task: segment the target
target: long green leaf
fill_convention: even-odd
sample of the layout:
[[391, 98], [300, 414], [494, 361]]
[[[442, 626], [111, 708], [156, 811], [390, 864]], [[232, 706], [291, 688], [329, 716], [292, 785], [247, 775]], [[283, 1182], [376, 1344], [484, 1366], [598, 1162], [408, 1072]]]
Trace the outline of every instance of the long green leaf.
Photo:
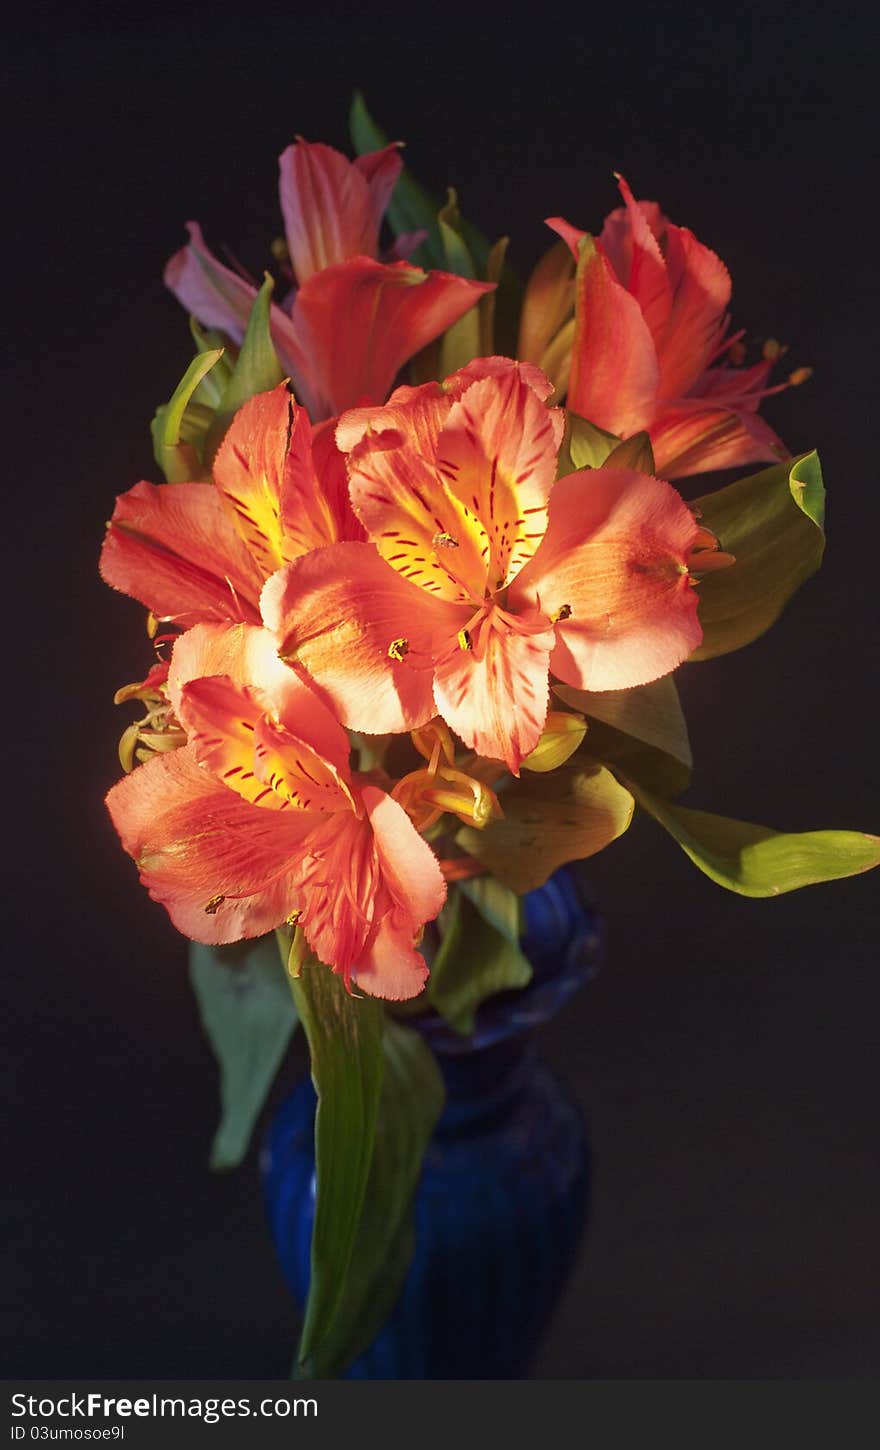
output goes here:
[[308, 1365], [323, 1351], [346, 1292], [346, 1285], [372, 1162], [378, 1108], [384, 1070], [382, 1006], [374, 999], [349, 995], [341, 978], [319, 962], [303, 966], [300, 976], [289, 984], [310, 1045], [312, 1079], [318, 1099], [315, 1123], [316, 1207], [312, 1240], [310, 1289], [298, 1354], [300, 1365]]
[[606, 768], [594, 761], [575, 759], [546, 775], [524, 776], [501, 796], [505, 817], [479, 830], [465, 826], [455, 837], [461, 848], [481, 861], [488, 871], [518, 894], [540, 887], [557, 868], [568, 861], [583, 859], [606, 847], [629, 827], [633, 811], [633, 797]]
[[[192, 360], [169, 401], [158, 408], [151, 423], [151, 434], [155, 459], [169, 483], [197, 480], [201, 475], [201, 452], [196, 438], [187, 426], [187, 411], [192, 408], [193, 396], [206, 376], [223, 356], [223, 348], [202, 351]], [[206, 433], [210, 415], [201, 410], [199, 427], [195, 429], [196, 435]]]
[[700, 870], [723, 888], [748, 897], [767, 898], [813, 884], [834, 880], [865, 872], [880, 864], [880, 838], [856, 832], [836, 830], [781, 834], [764, 827], [665, 802], [632, 782], [631, 788], [640, 805], [665, 827]]
[[708, 659], [745, 646], [767, 630], [802, 583], [819, 568], [824, 550], [824, 489], [818, 455], [813, 451], [792, 462], [782, 463], [695, 500], [703, 524], [719, 538], [722, 548], [735, 556], [736, 564], [707, 575], [698, 586], [699, 614], [704, 638], [693, 659]]
[[588, 717], [589, 726], [583, 752], [623, 772], [668, 797], [680, 794], [689, 784], [693, 762], [687, 728], [673, 676], [669, 675], [649, 684], [619, 691], [587, 692], [554, 681], [553, 691], [565, 702]]
[[487, 876], [460, 883], [450, 896], [445, 912], [445, 933], [431, 966], [427, 995], [431, 1004], [455, 1030], [465, 1035], [473, 1031], [476, 1009], [490, 996], [498, 992], [527, 985], [532, 975], [531, 965], [519, 947], [520, 914], [518, 897], [510, 888]]
[[[480, 354], [481, 315], [479, 307], [473, 307], [446, 330], [441, 340], [439, 363], [439, 377], [445, 377], [464, 366]], [[449, 188], [447, 201], [438, 214], [438, 226], [444, 253], [444, 270], [472, 279], [477, 276], [473, 259], [461, 234], [461, 218], [454, 189]]]
[[226, 1169], [238, 1165], [246, 1153], [254, 1125], [268, 1093], [297, 1022], [296, 1010], [272, 937], [225, 947], [210, 947], [192, 942], [190, 950], [190, 975], [204, 1027], [220, 1066], [222, 1115], [211, 1150], [211, 1168]]
[[[405, 165], [395, 187], [388, 210], [388, 219], [396, 236], [424, 229], [429, 235], [413, 255], [412, 260], [419, 265], [438, 268], [445, 267], [445, 251], [437, 218], [442, 204], [417, 181]], [[350, 130], [353, 144], [359, 155], [388, 146], [388, 136], [369, 114], [363, 95], [358, 90], [353, 97], [350, 112]], [[481, 231], [463, 219], [460, 225], [462, 236], [481, 276], [485, 275], [491, 244]]]
[[394, 1306], [410, 1264], [414, 1242], [411, 1208], [426, 1147], [443, 1106], [444, 1088], [434, 1057], [418, 1034], [385, 1015], [382, 1049], [385, 1066], [369, 1177], [343, 1297], [330, 1332], [301, 1371], [304, 1377], [327, 1377], [338, 1373], [371, 1343]]
[[267, 273], [254, 301], [239, 354], [209, 431], [206, 446], [206, 460], [212, 460], [236, 412], [252, 397], [259, 393], [269, 391], [282, 381], [284, 374], [272, 343], [270, 327], [271, 303], [275, 280]]

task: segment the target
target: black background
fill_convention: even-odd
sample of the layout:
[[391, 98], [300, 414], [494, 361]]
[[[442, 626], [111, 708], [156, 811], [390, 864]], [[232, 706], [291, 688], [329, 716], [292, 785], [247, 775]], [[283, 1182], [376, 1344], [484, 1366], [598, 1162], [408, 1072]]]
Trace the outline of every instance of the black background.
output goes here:
[[[186, 364], [186, 318], [161, 285], [161, 269], [191, 216], [257, 270], [279, 230], [275, 157], [297, 131], [345, 147], [347, 101], [356, 84], [426, 185], [457, 184], [464, 211], [492, 236], [511, 232], [513, 264], [525, 272], [548, 242], [540, 218], [555, 212], [594, 230], [616, 201], [613, 168], [721, 253], [733, 271], [735, 324], [791, 343], [791, 363], [815, 366], [815, 380], [765, 410], [793, 449], [820, 446], [830, 495], [828, 561], [770, 634], [740, 654], [680, 672], [697, 761], [694, 803], [787, 829], [877, 826], [876, 723], [877, 478], [873, 460], [877, 238], [869, 215], [874, 154], [874, 41], [853, 6], [535, 7], [528, 19], [472, 7], [250, 7], [229, 18], [210, 7], [35, 11], [8, 51], [5, 313], [4, 684], [6, 1135], [4, 1372], [32, 1376], [269, 1376], [286, 1373], [296, 1326], [264, 1228], [254, 1153], [236, 1175], [207, 1174], [217, 1080], [185, 979], [185, 945], [139, 887], [102, 810], [124, 714], [110, 700], [149, 661], [140, 608], [100, 585], [95, 560], [113, 496], [153, 470], [147, 424]], [[605, 972], [545, 1034], [546, 1050], [585, 1108], [596, 1154], [596, 1200], [589, 1242], [538, 1369], [548, 1378], [867, 1375], [880, 1370], [880, 1173], [876, 1145], [878, 1007], [876, 881], [868, 876], [767, 902], [741, 901], [707, 882], [653, 825], [640, 823], [588, 870], [610, 928]], [[304, 1069], [299, 1047], [272, 1099]]]

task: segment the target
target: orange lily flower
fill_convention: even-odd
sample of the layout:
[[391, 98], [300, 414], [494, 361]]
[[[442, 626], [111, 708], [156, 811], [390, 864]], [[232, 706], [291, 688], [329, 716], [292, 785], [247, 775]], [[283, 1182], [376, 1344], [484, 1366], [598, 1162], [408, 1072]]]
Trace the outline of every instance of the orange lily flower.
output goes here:
[[[283, 304], [271, 307], [270, 330], [280, 362], [291, 378], [297, 395], [315, 421], [336, 415], [348, 408], [383, 401], [403, 365], [467, 312], [494, 285], [439, 271], [427, 272], [402, 260], [385, 263], [375, 260], [380, 222], [401, 167], [396, 145], [350, 162], [333, 148], [300, 140], [280, 157], [280, 191], [289, 251], [299, 286]], [[207, 249], [199, 225], [189, 222], [190, 243], [172, 257], [165, 270], [166, 286], [203, 325], [218, 328], [240, 343], [258, 290], [253, 283], [223, 264]], [[344, 340], [340, 336], [340, 319], [344, 319]]]
[[418, 994], [428, 972], [415, 944], [425, 923], [437, 916], [446, 894], [437, 860], [400, 805], [368, 777], [351, 772], [346, 733], [306, 682], [278, 659], [272, 637], [259, 627], [199, 624], [177, 640], [171, 662], [167, 688], [175, 715], [187, 732], [187, 745], [146, 761], [111, 789], [106, 802], [125, 849], [135, 860], [151, 896], [165, 906], [174, 924], [191, 939], [212, 944], [258, 936], [285, 923], [298, 923], [315, 955], [353, 984], [372, 995], [401, 1000]]
[[[570, 339], [569, 408], [604, 429], [624, 438], [643, 430], [650, 434], [657, 469], [665, 479], [788, 456], [786, 447], [757, 411], [762, 399], [780, 388], [767, 388], [767, 378], [780, 349], [769, 346], [762, 361], [747, 369], [718, 362], [726, 354], [735, 357], [742, 333], [728, 335], [731, 278], [723, 262], [688, 229], [671, 224], [655, 202], [637, 201], [622, 176], [618, 180], [625, 205], [610, 213], [597, 240], [558, 217], [547, 220], [571, 249], [577, 264], [574, 331]], [[804, 381], [810, 370], [800, 369], [782, 387]]]
[[283, 655], [304, 667], [348, 727], [378, 732], [414, 729], [439, 713], [470, 748], [517, 771], [542, 736], [548, 709], [548, 675], [589, 690], [628, 688], [668, 673], [692, 652], [702, 639], [688, 567], [699, 526], [674, 488], [658, 479], [627, 470], [586, 470], [555, 480], [564, 417], [545, 403], [552, 384], [535, 368], [499, 358], [477, 360], [445, 383], [397, 390], [386, 408], [356, 412], [340, 419], [336, 440], [349, 457], [350, 495], [370, 543], [339, 543], [280, 568], [263, 590], [262, 611]]
[[265, 580], [283, 563], [330, 542], [364, 539], [365, 535], [349, 504], [344, 458], [335, 445], [331, 426], [314, 427], [283, 385], [253, 398], [238, 411], [214, 460], [213, 483], [138, 484], [118, 498], [102, 550], [99, 570], [107, 583], [145, 604], [154, 614], [185, 628], [201, 620], [260, 623], [259, 598]]

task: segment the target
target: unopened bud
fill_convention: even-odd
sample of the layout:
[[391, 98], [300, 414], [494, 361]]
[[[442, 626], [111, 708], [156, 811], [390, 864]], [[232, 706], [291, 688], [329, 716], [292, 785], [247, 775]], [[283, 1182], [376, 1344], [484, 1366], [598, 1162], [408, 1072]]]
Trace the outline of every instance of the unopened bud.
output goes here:
[[541, 737], [534, 749], [522, 762], [523, 768], [539, 773], [546, 773], [565, 763], [579, 747], [583, 740], [587, 729], [586, 721], [582, 715], [561, 711], [550, 711], [547, 717]]

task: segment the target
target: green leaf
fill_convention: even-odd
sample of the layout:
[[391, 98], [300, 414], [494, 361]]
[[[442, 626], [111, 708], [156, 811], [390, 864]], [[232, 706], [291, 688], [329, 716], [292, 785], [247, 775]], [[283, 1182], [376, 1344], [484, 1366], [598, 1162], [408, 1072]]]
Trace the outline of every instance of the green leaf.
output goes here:
[[558, 463], [558, 476], [562, 477], [581, 468], [593, 468], [602, 466], [613, 452], [620, 446], [621, 441], [617, 436], [603, 430], [567, 409], [565, 430]]
[[[480, 354], [481, 331], [480, 326], [481, 320], [479, 308], [473, 307], [447, 329], [442, 338], [439, 361], [439, 376], [444, 377], [461, 368]], [[449, 187], [446, 205], [438, 213], [438, 226], [444, 253], [443, 269], [471, 279], [476, 277], [475, 265], [461, 234], [461, 219], [455, 190]]]
[[330, 1332], [300, 1372], [304, 1377], [325, 1377], [338, 1373], [368, 1347], [394, 1307], [411, 1261], [414, 1242], [411, 1208], [424, 1154], [443, 1105], [444, 1089], [436, 1061], [420, 1035], [385, 1015], [382, 1043], [384, 1070], [369, 1177], [343, 1297]]
[[572, 860], [584, 859], [602, 849], [628, 829], [633, 813], [633, 798], [608, 769], [595, 762], [576, 758], [549, 774], [524, 777], [510, 783], [500, 796], [505, 818], [492, 822], [481, 831], [465, 826], [455, 837], [462, 849], [482, 862], [489, 872], [520, 895], [543, 884], [560, 865]]
[[155, 460], [169, 482], [180, 482], [200, 479], [202, 471], [201, 452], [196, 440], [207, 431], [207, 421], [201, 416], [199, 427], [188, 427], [188, 409], [192, 408], [193, 396], [205, 377], [224, 355], [222, 347], [201, 352], [192, 360], [168, 403], [158, 407], [151, 423], [151, 433]]
[[[417, 182], [405, 165], [395, 187], [388, 210], [388, 220], [396, 236], [419, 230], [427, 230], [428, 238], [413, 254], [412, 259], [417, 265], [444, 269], [445, 251], [438, 222], [441, 203]], [[389, 144], [387, 135], [368, 112], [362, 93], [357, 90], [353, 97], [350, 113], [350, 132], [355, 150], [360, 154], [380, 149]], [[491, 246], [489, 240], [479, 229], [462, 218], [460, 225], [461, 234], [480, 276], [485, 276]]]
[[[415, 264], [427, 267], [442, 267], [445, 253], [437, 219], [440, 204], [416, 180], [405, 165], [394, 189], [387, 213], [388, 219], [395, 236], [423, 230], [429, 235], [412, 254], [412, 260]], [[368, 111], [362, 94], [358, 90], [353, 97], [350, 112], [350, 130], [353, 144], [359, 155], [380, 149], [389, 144], [387, 135], [376, 123]]]
[[297, 1022], [296, 1012], [272, 936], [227, 947], [210, 947], [192, 942], [190, 950], [190, 977], [198, 1002], [202, 1022], [220, 1066], [222, 1116], [211, 1150], [210, 1167], [223, 1170], [238, 1165], [246, 1153], [251, 1134]]
[[318, 1099], [315, 1123], [316, 1207], [312, 1240], [310, 1288], [298, 1354], [299, 1363], [305, 1366], [321, 1355], [343, 1299], [369, 1177], [384, 1068], [382, 1006], [374, 999], [349, 995], [341, 978], [319, 962], [303, 966], [300, 977], [289, 984], [310, 1045], [312, 1079]]
[[862, 873], [880, 864], [880, 838], [851, 831], [834, 830], [797, 833], [778, 833], [768, 828], [664, 802], [633, 783], [631, 788], [640, 805], [668, 830], [692, 861], [718, 885], [746, 897], [767, 898], [810, 885]]
[[652, 475], [655, 473], [655, 460], [648, 432], [639, 432], [617, 444], [608, 455], [603, 466], [607, 468], [628, 469]]
[[802, 583], [819, 568], [824, 550], [824, 489], [818, 455], [813, 451], [792, 462], [781, 463], [694, 501], [702, 523], [718, 537], [723, 550], [736, 556], [736, 564], [706, 575], [698, 585], [699, 615], [704, 637], [693, 659], [709, 659], [745, 646], [767, 630]]
[[589, 693], [555, 681], [552, 689], [563, 701], [588, 717], [589, 727], [584, 748], [588, 755], [622, 771], [636, 780], [668, 796], [680, 794], [690, 782], [693, 761], [686, 724], [673, 675], [668, 675], [652, 683], [624, 690]]
[[453, 1028], [465, 1036], [473, 1031], [476, 1011], [484, 1000], [498, 992], [527, 985], [532, 975], [531, 965], [519, 947], [520, 917], [519, 899], [510, 888], [487, 876], [460, 883], [451, 894], [444, 912], [445, 932], [432, 964], [427, 989], [428, 1000]]
[[235, 414], [248, 400], [257, 394], [271, 390], [283, 380], [284, 374], [272, 343], [270, 327], [271, 303], [275, 280], [267, 273], [254, 301], [239, 354], [208, 433], [205, 452], [206, 460], [211, 462]]

